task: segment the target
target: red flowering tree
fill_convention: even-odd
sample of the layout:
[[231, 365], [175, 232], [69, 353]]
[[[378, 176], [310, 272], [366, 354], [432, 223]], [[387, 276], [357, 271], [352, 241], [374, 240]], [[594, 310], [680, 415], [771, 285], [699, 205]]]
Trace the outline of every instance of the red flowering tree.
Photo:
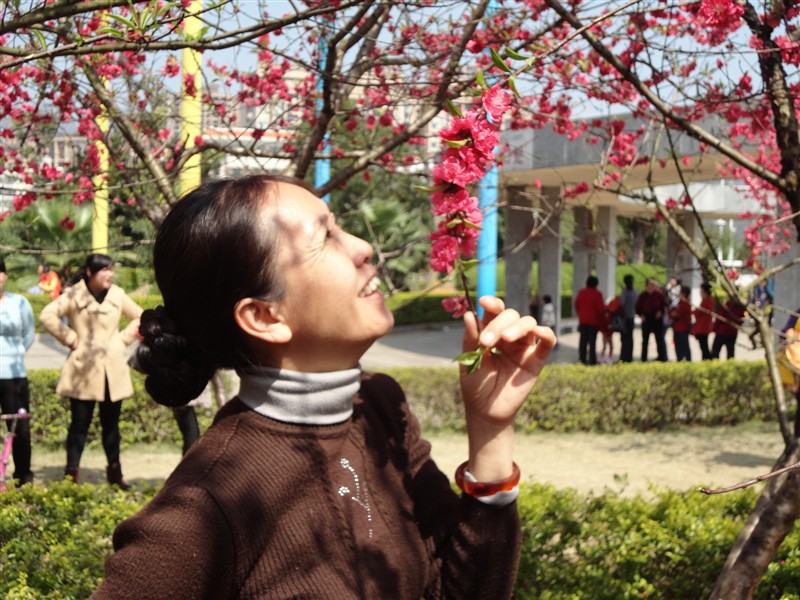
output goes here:
[[[0, 29], [0, 175], [17, 211], [33, 202], [65, 193], [78, 204], [92, 199], [97, 186], [113, 181], [112, 200], [136, 206], [155, 223], [176, 199], [178, 173], [197, 153], [224, 173], [266, 168], [305, 179], [321, 157], [332, 161], [331, 179], [318, 190], [321, 195], [341, 187], [352, 177], [376, 169], [422, 171], [429, 157], [428, 136], [436, 134], [431, 124], [449, 100], [459, 96], [474, 79], [477, 51], [488, 41], [499, 44], [498, 32], [519, 26], [532, 13], [529, 9], [496, 22], [484, 17], [489, 0], [469, 4], [456, 10], [427, 0], [405, 2], [317, 1], [294, 3], [240, 1], [208, 4], [197, 13], [190, 0], [94, 0], [5, 3]], [[204, 118], [203, 135], [191, 140], [181, 133], [178, 104], [182, 95], [202, 99]], [[201, 51], [202, 83], [198, 84], [181, 69], [181, 50]], [[184, 29], [188, 17], [199, 17], [203, 25], [195, 32]], [[346, 135], [358, 130], [360, 135], [349, 145]]]
[[[537, 12], [522, 31], [509, 29], [505, 45], [488, 44], [494, 53], [483, 77], [502, 81], [494, 88], [483, 90], [486, 98], [498, 89], [523, 90], [511, 110], [510, 127], [548, 127], [578, 143], [602, 145], [604, 155], [594, 180], [563, 185], [563, 197], [584, 197], [589, 205], [594, 189], [622, 194], [652, 205], [654, 214], [667, 222], [698, 260], [708, 279], [716, 280], [734, 300], [746, 306], [764, 343], [785, 450], [776, 462], [775, 469], [787, 469], [770, 480], [739, 537], [712, 593], [713, 598], [749, 598], [780, 544], [800, 514], [800, 418], [792, 425], [775, 358], [770, 317], [733, 284], [703, 226], [688, 185], [703, 161], [717, 164], [716, 177], [740, 180], [762, 207], [753, 217], [745, 239], [752, 250], [751, 266], [765, 279], [787, 268], [798, 268], [799, 258], [765, 271], [763, 257], [789, 252], [800, 238], [800, 141], [797, 117], [800, 55], [800, 6], [785, 1], [761, 5], [739, 0], [704, 0], [686, 3], [639, 1], [599, 3], [534, 0], [521, 3]], [[460, 227], [474, 206], [465, 187], [486, 164], [457, 149], [474, 146], [487, 124], [455, 121], [441, 136], [450, 148], [435, 174], [439, 183], [432, 199], [435, 211], [446, 216], [432, 247], [433, 266], [444, 272], [460, 267], [472, 250]], [[682, 196], [656, 204], [654, 182], [667, 169], [685, 186]], [[627, 112], [629, 119], [586, 119], [587, 104], [596, 114]], [[696, 218], [701, 238], [691, 237], [681, 224], [686, 214]], [[699, 143], [699, 153], [681, 154], [681, 140], [688, 137]], [[500, 10], [514, 11], [519, 5], [505, 2]], [[452, 309], [464, 310], [464, 303], [451, 302]]]
[[[446, 151], [434, 173], [434, 206], [443, 222], [434, 234], [434, 265], [443, 271], [472, 254], [480, 218], [473, 197], [473, 183], [493, 160], [489, 152], [502, 117], [513, 127], [548, 127], [576, 142], [603, 144], [605, 158], [596, 179], [570, 185], [564, 194], [585, 197], [598, 188], [649, 198], [627, 178], [634, 169], [677, 169], [689, 181], [698, 159], [677, 152], [682, 135], [699, 141], [705, 160], [720, 159], [721, 175], [743, 181], [763, 206], [748, 234], [756, 267], [761, 255], [785, 251], [800, 233], [800, 147], [797, 122], [798, 6], [786, 0], [757, 5], [739, 0], [586, 2], [547, 0], [497, 0], [495, 13], [487, 14], [490, 2], [437, 3], [432, 0], [388, 1], [341, 0], [282, 3], [235, 0], [207, 5], [198, 16], [203, 24], [196, 32], [185, 27], [192, 5], [186, 0], [30, 0], [3, 4], [0, 25], [0, 176], [16, 210], [64, 193], [80, 204], [93, 198], [96, 187], [114, 182], [111, 197], [137, 207], [156, 223], [176, 197], [178, 173], [195, 154], [238, 169], [273, 167], [306, 178], [320, 157], [332, 160], [332, 178], [317, 191], [324, 194], [365, 173], [424, 165], [431, 122], [453, 98], [466, 97], [461, 115], [442, 133]], [[797, 475], [772, 479], [721, 577], [716, 597], [747, 597], [800, 510]], [[696, 253], [709, 276], [717, 278], [732, 296], [738, 294], [714, 259], [713, 248], [682, 233], [675, 211], [693, 208], [690, 193], [654, 208]], [[200, 98], [205, 106], [206, 133], [197, 141], [181, 135], [177, 104], [181, 94]], [[777, 464], [789, 464], [799, 458], [798, 427], [792, 429], [782, 388], [777, 387], [776, 404], [787, 450]], [[644, 126], [630, 130], [620, 121], [593, 121], [576, 110], [588, 105], [600, 112], [627, 111]], [[203, 80], [200, 86], [181, 72], [179, 50], [202, 51]], [[752, 307], [765, 344], [770, 338], [767, 316]], [[347, 132], [370, 131], [367, 143], [344, 143]], [[53, 152], [65, 135], [74, 153]], [[492, 85], [479, 84], [481, 71]]]

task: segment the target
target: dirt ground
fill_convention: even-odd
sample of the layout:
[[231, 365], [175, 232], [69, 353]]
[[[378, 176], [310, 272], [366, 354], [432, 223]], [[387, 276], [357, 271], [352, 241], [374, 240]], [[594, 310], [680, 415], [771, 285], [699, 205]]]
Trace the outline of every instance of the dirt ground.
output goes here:
[[[629, 495], [640, 493], [647, 494], [652, 486], [683, 491], [703, 486], [716, 487], [731, 485], [769, 471], [782, 450], [782, 442], [776, 424], [751, 424], [730, 428], [695, 429], [661, 433], [630, 433], [607, 435], [581, 433], [565, 434], [541, 433], [517, 436], [515, 456], [525, 480], [551, 483], [560, 488], [572, 487], [583, 493], [601, 493], [607, 489]], [[146, 446], [124, 449], [121, 460], [126, 479], [133, 483], [144, 481], [156, 483], [164, 479], [180, 461], [179, 448]], [[433, 447], [433, 457], [445, 473], [452, 474], [468, 454], [465, 435], [443, 434], [428, 437]], [[37, 481], [56, 480], [63, 476], [64, 452], [41, 452], [34, 447], [33, 467]], [[84, 454], [81, 471], [82, 481], [103, 482], [105, 462], [102, 450], [90, 450]]]

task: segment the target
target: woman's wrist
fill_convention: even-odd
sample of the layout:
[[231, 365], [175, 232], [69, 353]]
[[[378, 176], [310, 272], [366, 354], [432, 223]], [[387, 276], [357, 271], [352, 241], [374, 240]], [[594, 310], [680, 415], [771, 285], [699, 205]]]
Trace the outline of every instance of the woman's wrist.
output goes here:
[[455, 474], [455, 480], [458, 487], [463, 492], [469, 495], [477, 497], [488, 497], [503, 492], [509, 492], [515, 489], [520, 481], [521, 475], [520, 469], [516, 463], [512, 463], [512, 471], [510, 475], [501, 479], [489, 481], [482, 481], [475, 477], [468, 469], [468, 463], [464, 462], [458, 467]]
[[469, 450], [468, 471], [479, 481], [493, 481], [503, 479], [511, 475], [513, 470], [513, 460], [514, 428], [513, 424], [503, 426], [491, 425], [468, 420], [468, 432]]

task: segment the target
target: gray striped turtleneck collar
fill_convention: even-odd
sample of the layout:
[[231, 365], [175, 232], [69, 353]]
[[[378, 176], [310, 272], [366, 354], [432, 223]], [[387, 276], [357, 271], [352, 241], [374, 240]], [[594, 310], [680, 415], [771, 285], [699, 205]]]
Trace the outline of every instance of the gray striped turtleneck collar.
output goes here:
[[255, 367], [236, 371], [240, 378], [239, 399], [250, 408], [258, 413], [278, 421], [294, 424], [313, 425], [329, 425], [344, 422], [351, 417], [353, 410], [353, 398], [360, 388], [360, 368], [320, 373], [307, 373], [267, 367]]

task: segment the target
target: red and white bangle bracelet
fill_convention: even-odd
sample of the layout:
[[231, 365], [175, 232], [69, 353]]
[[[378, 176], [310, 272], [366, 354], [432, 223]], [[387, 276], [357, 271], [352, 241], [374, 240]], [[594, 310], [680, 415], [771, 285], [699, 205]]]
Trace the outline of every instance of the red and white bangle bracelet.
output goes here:
[[470, 481], [466, 476], [468, 462], [463, 462], [457, 469], [455, 475], [455, 480], [456, 484], [461, 491], [471, 496], [480, 497], [492, 496], [497, 493], [511, 491], [518, 485], [521, 477], [521, 473], [517, 464], [513, 462], [513, 470], [511, 475], [507, 478], [500, 480], [489, 482], [484, 482]]

